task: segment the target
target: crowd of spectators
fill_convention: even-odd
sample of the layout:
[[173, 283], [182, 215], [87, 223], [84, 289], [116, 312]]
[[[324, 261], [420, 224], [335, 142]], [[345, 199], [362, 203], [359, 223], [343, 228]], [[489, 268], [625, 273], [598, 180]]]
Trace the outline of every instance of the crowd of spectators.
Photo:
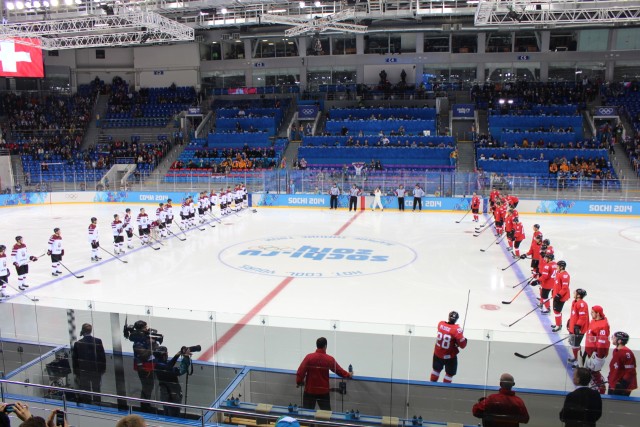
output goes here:
[[276, 150], [272, 147], [249, 147], [246, 143], [243, 148], [224, 148], [204, 149], [196, 150], [192, 158], [185, 163], [183, 160], [177, 160], [173, 162], [170, 168], [172, 170], [180, 170], [184, 169], [191, 170], [209, 170], [213, 173], [228, 173], [232, 171], [264, 169], [271, 169], [276, 167]]
[[640, 178], [640, 134], [636, 133], [635, 137], [628, 137], [621, 142], [621, 146], [626, 152], [629, 158], [631, 166]]
[[135, 163], [139, 165], [150, 165], [154, 167], [165, 157], [172, 147], [171, 143], [165, 140], [154, 143], [129, 142], [121, 140], [116, 140], [110, 143], [104, 143], [96, 144], [95, 151], [104, 158], [104, 164], [109, 167], [116, 163]]
[[[521, 142], [513, 144], [513, 148], [549, 148], [572, 149], [600, 149], [607, 148], [608, 144], [604, 141], [596, 139], [587, 139], [579, 141], [565, 143], [561, 142], [547, 141], [541, 138], [536, 141], [531, 141], [527, 138], [523, 138]], [[476, 147], [489, 148], [506, 148], [510, 146], [506, 141], [500, 142], [495, 138], [490, 135], [486, 135], [478, 135], [475, 145]]]

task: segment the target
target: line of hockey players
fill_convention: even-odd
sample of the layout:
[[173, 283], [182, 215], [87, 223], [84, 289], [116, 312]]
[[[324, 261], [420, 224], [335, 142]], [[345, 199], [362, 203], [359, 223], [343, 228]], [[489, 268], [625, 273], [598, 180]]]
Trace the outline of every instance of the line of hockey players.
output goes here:
[[[41, 257], [45, 255], [45, 253], [38, 256], [31, 255], [22, 236], [16, 236], [15, 241], [10, 254], [10, 262], [7, 256], [7, 249], [5, 245], [0, 245], [0, 298], [5, 298], [10, 296], [7, 292], [7, 287], [15, 288], [9, 284], [9, 278], [11, 274], [10, 267], [12, 263], [16, 272], [18, 284], [17, 290], [24, 291], [29, 287], [27, 280], [30, 263], [36, 262]], [[55, 277], [63, 273], [60, 269], [62, 258], [64, 254], [62, 239], [61, 229], [56, 227], [48, 241], [46, 255], [51, 256], [51, 274]]]
[[[188, 196], [184, 199], [179, 209], [180, 222], [175, 224], [183, 231], [212, 221], [212, 209], [219, 206], [221, 216], [225, 216], [238, 211], [248, 206], [247, 195], [247, 188], [243, 185], [238, 185], [232, 190], [229, 186], [226, 192], [223, 188], [218, 192], [213, 191], [209, 192], [205, 191], [200, 192], [196, 197]], [[168, 199], [166, 203], [159, 203], [155, 213], [155, 220], [151, 219], [144, 208], [141, 208], [135, 219], [138, 231], [137, 237], [141, 240], [141, 245], [150, 245], [155, 240], [166, 238], [173, 233], [170, 228], [174, 222], [174, 208], [172, 204], [172, 199]], [[128, 249], [134, 248], [132, 241], [134, 236], [134, 219], [128, 207], [122, 220], [118, 214], [114, 214], [114, 219], [111, 224], [115, 255], [125, 254], [124, 241], [126, 235]], [[91, 218], [92, 223], [89, 227], [89, 239], [92, 249], [92, 261], [96, 262], [101, 260], [97, 252], [99, 245], [99, 240], [95, 226], [96, 218]]]
[[[168, 237], [171, 232], [170, 228], [174, 221], [174, 211], [171, 198], [165, 203], [160, 203], [155, 212], [156, 219], [152, 220], [146, 212], [145, 208], [141, 208], [134, 219], [131, 209], [127, 208], [123, 217], [115, 213], [111, 224], [114, 255], [125, 254], [125, 236], [127, 248], [133, 249], [133, 237], [137, 236], [143, 245], [151, 245], [153, 239]], [[185, 198], [180, 208], [181, 223], [176, 223], [182, 231], [213, 220], [212, 208], [219, 206], [221, 216], [228, 215], [248, 206], [246, 186], [238, 184], [233, 190], [229, 187], [218, 192], [200, 192], [196, 198], [189, 196]], [[8, 258], [6, 245], [0, 245], [0, 299], [11, 296], [7, 293], [7, 287], [12, 287], [9, 283], [11, 263], [15, 268], [18, 284], [16, 291], [26, 291], [29, 286], [27, 282], [30, 263], [36, 262], [43, 254], [36, 256], [31, 255], [22, 236], [17, 236]], [[56, 227], [48, 241], [46, 255], [51, 256], [51, 273], [55, 278], [64, 272], [60, 270], [64, 253], [62, 234], [60, 228]], [[97, 262], [102, 259], [99, 254], [100, 241], [97, 217], [92, 217], [87, 236], [91, 247], [91, 261]], [[153, 237], [152, 232], [157, 233], [158, 237]], [[138, 235], [134, 234], [137, 226]]]
[[[574, 367], [585, 366], [591, 371], [593, 387], [604, 395], [608, 382], [609, 394], [628, 396], [637, 386], [636, 363], [634, 354], [626, 345], [630, 336], [622, 330], [611, 335], [609, 324], [602, 307], [598, 305], [592, 306], [590, 311], [586, 301], [587, 291], [579, 287], [573, 293], [571, 304], [571, 313], [566, 325], [568, 331], [572, 355], [567, 361]], [[555, 320], [551, 332], [558, 332], [562, 329], [563, 321], [562, 311], [565, 303], [571, 299], [570, 276], [566, 270], [567, 264], [564, 260], [555, 261], [555, 251], [549, 239], [544, 237], [538, 224], [534, 224], [532, 241], [527, 253], [521, 254], [519, 248], [525, 237], [523, 226], [520, 222], [517, 208], [518, 198], [512, 195], [502, 196], [498, 190], [493, 190], [490, 194], [489, 201], [497, 238], [505, 232], [508, 243], [508, 249], [515, 258], [524, 259], [531, 256], [531, 276], [524, 285], [540, 286], [538, 306], [543, 314], [548, 315], [552, 307]], [[614, 348], [607, 382], [601, 373], [612, 343]], [[581, 344], [584, 339], [586, 348], [581, 352]]]

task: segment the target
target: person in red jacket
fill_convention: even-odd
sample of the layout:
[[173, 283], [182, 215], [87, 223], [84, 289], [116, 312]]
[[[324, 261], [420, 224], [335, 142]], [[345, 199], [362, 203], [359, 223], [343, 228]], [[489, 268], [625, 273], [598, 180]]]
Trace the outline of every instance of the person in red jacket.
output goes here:
[[501, 200], [497, 199], [495, 203], [494, 218], [495, 223], [496, 235], [498, 236], [502, 235], [504, 225], [504, 221], [506, 216], [506, 208]]
[[316, 340], [316, 351], [307, 355], [303, 360], [297, 371], [296, 380], [298, 387], [304, 385], [303, 404], [303, 408], [315, 410], [316, 402], [321, 410], [331, 410], [330, 399], [329, 370], [343, 378], [352, 378], [354, 373], [345, 371], [336, 361], [334, 358], [326, 353], [327, 345], [327, 338], [321, 337]]
[[505, 230], [508, 242], [508, 250], [512, 252], [513, 248], [515, 239], [514, 224], [514, 219], [518, 218], [518, 211], [512, 208], [509, 208], [504, 220]]
[[573, 357], [568, 358], [568, 362], [572, 363], [572, 367], [578, 367], [577, 361], [580, 348], [585, 333], [589, 327], [589, 310], [588, 305], [584, 300], [587, 294], [586, 290], [580, 288], [575, 290], [574, 297], [571, 308], [571, 315], [567, 325], [568, 332], [571, 334], [569, 340], [572, 349]]
[[[555, 319], [555, 326], [551, 327], [553, 332], [557, 332], [561, 330], [562, 326], [562, 310], [565, 302], [568, 301], [571, 295], [570, 290], [570, 276], [566, 269], [566, 261], [560, 260], [557, 264], [557, 271], [555, 283], [553, 290], [553, 307]], [[547, 254], [548, 257], [553, 254]]]
[[610, 369], [608, 379], [608, 383], [609, 387], [608, 391], [608, 395], [630, 396], [631, 392], [637, 388], [637, 383], [636, 360], [634, 354], [626, 345], [629, 339], [629, 334], [619, 331], [612, 336], [612, 343], [615, 347], [610, 364]]
[[505, 373], [500, 376], [500, 390], [496, 393], [479, 399], [477, 403], [472, 407], [472, 412], [475, 417], [482, 419], [484, 427], [518, 427], [520, 423], [527, 424], [529, 420], [529, 415], [526, 406], [521, 398], [517, 397], [512, 389], [515, 384], [514, 378], [511, 374]]

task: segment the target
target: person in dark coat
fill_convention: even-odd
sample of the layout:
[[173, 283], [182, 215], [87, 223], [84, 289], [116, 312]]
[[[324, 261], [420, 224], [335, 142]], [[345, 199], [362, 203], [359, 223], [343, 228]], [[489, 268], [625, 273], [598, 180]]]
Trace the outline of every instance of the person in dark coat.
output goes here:
[[[106, 370], [106, 358], [104, 348], [101, 339], [92, 336], [92, 325], [87, 323], [82, 325], [81, 334], [82, 338], [78, 341], [74, 343], [72, 354], [72, 367], [76, 380], [79, 389], [97, 393], [101, 392], [101, 379]], [[88, 395], [81, 395], [80, 401], [86, 403], [91, 403], [92, 397]], [[100, 396], [93, 396], [93, 402], [100, 403]]]
[[573, 383], [578, 387], [566, 396], [563, 407], [559, 415], [560, 421], [564, 422], [565, 427], [595, 427], [602, 414], [602, 402], [600, 394], [598, 391], [590, 388], [591, 374], [587, 368], [577, 368], [574, 370]]

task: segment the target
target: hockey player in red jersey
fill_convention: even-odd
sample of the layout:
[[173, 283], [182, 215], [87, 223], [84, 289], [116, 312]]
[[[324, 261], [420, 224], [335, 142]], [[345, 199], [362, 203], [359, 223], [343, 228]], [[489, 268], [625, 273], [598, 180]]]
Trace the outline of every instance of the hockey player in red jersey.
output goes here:
[[629, 339], [629, 334], [621, 332], [615, 332], [611, 338], [612, 343], [615, 348], [613, 351], [608, 378], [608, 395], [630, 396], [631, 392], [637, 388], [637, 366], [634, 353], [626, 346]]
[[591, 370], [592, 380], [592, 385], [602, 394], [606, 393], [606, 388], [604, 379], [600, 371], [604, 365], [606, 357], [608, 356], [610, 344], [609, 340], [610, 330], [610, 326], [601, 306], [596, 305], [591, 308], [591, 320], [585, 338], [585, 352], [582, 359], [586, 359], [584, 366]]
[[494, 213], [495, 226], [496, 230], [496, 235], [498, 236], [502, 235], [506, 213], [506, 209], [504, 205], [501, 200], [496, 200], [495, 208]]
[[509, 207], [514, 208], [514, 210], [517, 206], [519, 202], [519, 198], [516, 196], [511, 194], [506, 196], [506, 201]]
[[521, 255], [522, 260], [528, 256], [531, 256], [531, 270], [533, 279], [537, 279], [539, 275], [539, 267], [541, 256], [541, 252], [540, 250], [543, 238], [542, 234], [537, 234], [533, 239], [531, 243], [529, 251], [525, 254]]
[[[555, 326], [551, 327], [553, 332], [559, 332], [562, 328], [562, 310], [565, 302], [568, 301], [571, 295], [570, 290], [570, 276], [566, 269], [566, 262], [562, 260], [557, 262], [557, 272], [555, 280], [555, 284], [553, 290], [553, 306], [555, 321]], [[547, 254], [547, 257], [554, 255], [552, 254]]]
[[460, 348], [466, 348], [467, 341], [463, 334], [463, 330], [456, 323], [459, 317], [456, 311], [449, 312], [448, 321], [442, 321], [438, 324], [437, 331], [437, 336], [434, 351], [430, 381], [437, 382], [443, 367], [445, 370], [445, 375], [442, 382], [451, 383], [454, 375], [456, 375], [458, 362], [457, 357]]
[[532, 237], [535, 241], [535, 239], [538, 235], [542, 235], [542, 233], [540, 230], [540, 225], [538, 224], [534, 224], [533, 227], [533, 235]]
[[522, 224], [519, 220], [519, 217], [515, 217], [513, 220], [513, 225], [514, 247], [514, 255], [513, 253], [514, 258], [520, 257], [520, 252], [519, 248], [521, 243], [525, 238], [524, 228]]
[[508, 250], [512, 252], [515, 239], [515, 235], [513, 222], [515, 218], [518, 218], [518, 211], [510, 207], [504, 221], [505, 230], [508, 242]]
[[494, 212], [495, 211], [495, 207], [496, 201], [500, 199], [500, 194], [499, 190], [495, 189], [490, 192], [489, 198], [490, 206], [491, 211]]
[[[540, 275], [537, 281], [541, 284], [540, 293], [539, 304], [542, 314], [549, 314], [550, 310], [550, 306], [551, 294], [554, 288], [557, 274], [557, 266], [554, 260], [554, 254], [545, 254], [544, 258], [540, 262], [539, 269]], [[534, 285], [532, 281], [532, 285]]]
[[480, 199], [474, 191], [471, 201], [471, 209], [473, 216], [473, 222], [478, 222], [479, 220]]
[[64, 256], [64, 250], [62, 240], [61, 232], [60, 228], [56, 227], [53, 231], [53, 235], [49, 238], [48, 245], [47, 255], [51, 256], [51, 264], [52, 276], [57, 276], [63, 272], [58, 269], [63, 256]]
[[573, 357], [571, 357], [567, 360], [575, 367], [578, 366], [577, 362], [581, 344], [585, 333], [589, 327], [589, 312], [588, 305], [584, 300], [587, 294], [586, 290], [580, 288], [575, 290], [571, 308], [571, 315], [567, 324], [567, 328], [570, 335], [569, 342], [571, 346]]

